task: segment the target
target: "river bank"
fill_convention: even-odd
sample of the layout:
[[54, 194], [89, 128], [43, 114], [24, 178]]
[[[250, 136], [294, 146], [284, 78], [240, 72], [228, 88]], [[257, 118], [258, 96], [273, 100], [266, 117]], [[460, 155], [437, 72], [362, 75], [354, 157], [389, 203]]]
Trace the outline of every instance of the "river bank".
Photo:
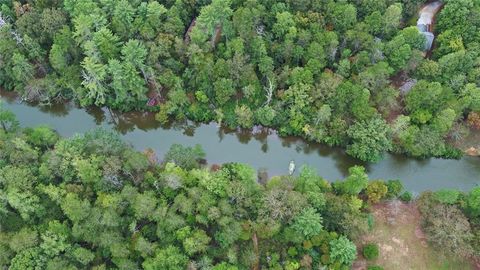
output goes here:
[[469, 190], [480, 183], [480, 163], [477, 157], [465, 157], [459, 160], [447, 160], [434, 158], [421, 160], [398, 155], [387, 154], [383, 160], [376, 164], [366, 164], [345, 154], [344, 150], [314, 143], [310, 143], [295, 137], [280, 138], [273, 130], [257, 130], [252, 134], [248, 132], [227, 130], [214, 124], [203, 124], [189, 123], [168, 128], [161, 127], [152, 114], [139, 112], [120, 114], [105, 109], [95, 108], [82, 109], [70, 104], [61, 104], [53, 106], [35, 106], [19, 102], [13, 98], [1, 97], [5, 101], [5, 107], [15, 113], [22, 126], [36, 126], [42, 124], [48, 125], [55, 129], [63, 136], [67, 136], [88, 131], [93, 128], [100, 127], [121, 133], [123, 138], [140, 151], [151, 147], [161, 157], [171, 145], [177, 143], [190, 146], [201, 144], [206, 153], [209, 163], [238, 162], [247, 163], [257, 169], [264, 168], [270, 175], [287, 174], [289, 161], [294, 160], [298, 168], [303, 165], [313, 166], [319, 174], [332, 181], [341, 179], [347, 174], [348, 168], [357, 165], [365, 166], [372, 179], [401, 179], [406, 189], [415, 192], [448, 188], [456, 188], [462, 190]]

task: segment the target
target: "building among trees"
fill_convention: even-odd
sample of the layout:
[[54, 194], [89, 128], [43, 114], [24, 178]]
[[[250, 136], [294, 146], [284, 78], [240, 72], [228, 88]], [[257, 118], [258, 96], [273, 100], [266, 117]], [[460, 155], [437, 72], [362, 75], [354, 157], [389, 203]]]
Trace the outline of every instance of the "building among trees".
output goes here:
[[433, 31], [432, 27], [434, 20], [435, 15], [443, 5], [442, 1], [437, 1], [427, 5], [420, 11], [419, 18], [417, 22], [417, 27], [422, 34], [426, 40], [425, 47], [425, 51], [429, 51], [432, 47], [435, 36], [432, 32]]

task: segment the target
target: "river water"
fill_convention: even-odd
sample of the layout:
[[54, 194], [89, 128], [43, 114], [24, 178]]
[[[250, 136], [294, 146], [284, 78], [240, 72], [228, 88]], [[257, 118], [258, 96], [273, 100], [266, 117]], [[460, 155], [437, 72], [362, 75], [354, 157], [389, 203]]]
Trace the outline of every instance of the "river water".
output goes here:
[[307, 164], [317, 169], [318, 173], [328, 180], [333, 181], [344, 178], [349, 168], [354, 165], [364, 165], [371, 179], [401, 179], [407, 190], [417, 192], [447, 188], [456, 188], [467, 191], [480, 183], [480, 159], [476, 157], [465, 157], [460, 160], [428, 159], [422, 160], [387, 154], [383, 160], [376, 164], [365, 164], [346, 155], [342, 149], [329, 147], [295, 138], [279, 138], [272, 130], [258, 129], [252, 131], [230, 131], [219, 127], [215, 124], [199, 124], [189, 123], [171, 127], [161, 127], [154, 119], [153, 114], [136, 112], [123, 114], [99, 108], [80, 109], [70, 104], [45, 107], [21, 103], [4, 92], [1, 98], [4, 102], [4, 106], [15, 113], [22, 126], [33, 126], [44, 124], [51, 126], [63, 136], [70, 136], [76, 133], [81, 133], [96, 127], [101, 127], [119, 132], [123, 138], [139, 150], [150, 148], [154, 149], [160, 158], [173, 143], [192, 146], [199, 143], [206, 152], [209, 164], [228, 162], [241, 162], [251, 164], [254, 168], [266, 168], [270, 176], [287, 173], [290, 160], [294, 160], [298, 169], [302, 164]]

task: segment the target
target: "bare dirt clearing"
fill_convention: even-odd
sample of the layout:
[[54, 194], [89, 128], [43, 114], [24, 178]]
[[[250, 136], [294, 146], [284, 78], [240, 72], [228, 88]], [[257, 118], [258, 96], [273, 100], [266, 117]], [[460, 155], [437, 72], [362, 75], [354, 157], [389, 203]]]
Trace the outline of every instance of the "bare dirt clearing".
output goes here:
[[375, 218], [375, 225], [373, 230], [359, 241], [358, 246], [360, 251], [363, 245], [371, 242], [378, 243], [380, 250], [380, 256], [375, 262], [366, 262], [364, 258], [359, 258], [354, 264], [353, 269], [358, 270], [365, 270], [370, 265], [378, 265], [389, 270], [415, 270], [419, 269], [424, 270], [465, 270], [476, 269], [473, 265], [466, 261], [448, 257], [430, 247], [422, 230], [420, 224], [421, 217], [419, 212], [414, 203], [407, 204], [399, 201], [393, 201], [391, 202], [379, 204], [372, 207], [372, 213]]

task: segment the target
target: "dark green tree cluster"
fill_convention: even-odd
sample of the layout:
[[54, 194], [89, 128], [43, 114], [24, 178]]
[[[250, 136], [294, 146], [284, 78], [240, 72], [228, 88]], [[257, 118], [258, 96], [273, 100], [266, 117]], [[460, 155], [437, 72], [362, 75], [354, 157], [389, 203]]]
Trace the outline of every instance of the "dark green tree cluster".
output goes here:
[[[144, 153], [136, 151], [120, 140], [118, 135], [99, 129], [69, 138], [61, 138], [48, 127], [19, 129], [12, 117], [1, 117], [6, 129], [0, 129], [0, 268], [13, 270], [40, 269], [120, 269], [173, 270], [196, 269], [200, 270], [273, 269], [281, 270], [314, 269], [325, 266], [331, 269], [349, 269], [357, 255], [356, 247], [352, 240], [362, 235], [368, 228], [365, 194], [369, 179], [362, 167], [352, 167], [346, 180], [332, 185], [317, 175], [312, 168], [304, 167], [298, 176], [275, 176], [264, 185], [258, 184], [256, 171], [245, 164], [229, 163], [210, 169], [202, 165], [203, 153], [198, 146], [193, 148], [174, 145], [166, 154], [164, 162], [159, 163], [150, 150]], [[389, 195], [396, 196], [401, 188], [394, 184], [389, 184]]]
[[[459, 156], [446, 142], [468, 110], [478, 110], [477, 63], [475, 24], [469, 21], [478, 11], [472, 0], [449, 1], [439, 20], [440, 31], [452, 26], [455, 39], [446, 31], [439, 36], [438, 61], [421, 61], [425, 40], [415, 26], [407, 27], [405, 23], [416, 12], [422, 0], [314, 1], [274, 0], [183, 0], [141, 1], [137, 0], [2, 1], [0, 14], [6, 23], [0, 28], [0, 85], [7, 89], [14, 89], [25, 98], [46, 101], [71, 99], [82, 105], [108, 106], [122, 110], [143, 109], [157, 111], [156, 119], [161, 122], [189, 119], [200, 122], [216, 121], [231, 127], [250, 128], [256, 124], [277, 128], [281, 135], [295, 135], [326, 144], [346, 147], [348, 154], [365, 161], [377, 162], [385, 151], [395, 151], [417, 156]], [[399, 116], [399, 91], [390, 85], [390, 78], [399, 72], [410, 73], [415, 71], [425, 78], [406, 97], [405, 115]], [[460, 29], [472, 46], [462, 45], [461, 38], [456, 38]], [[462, 20], [458, 19], [456, 8], [462, 9]], [[466, 2], [473, 8], [464, 8]]]

